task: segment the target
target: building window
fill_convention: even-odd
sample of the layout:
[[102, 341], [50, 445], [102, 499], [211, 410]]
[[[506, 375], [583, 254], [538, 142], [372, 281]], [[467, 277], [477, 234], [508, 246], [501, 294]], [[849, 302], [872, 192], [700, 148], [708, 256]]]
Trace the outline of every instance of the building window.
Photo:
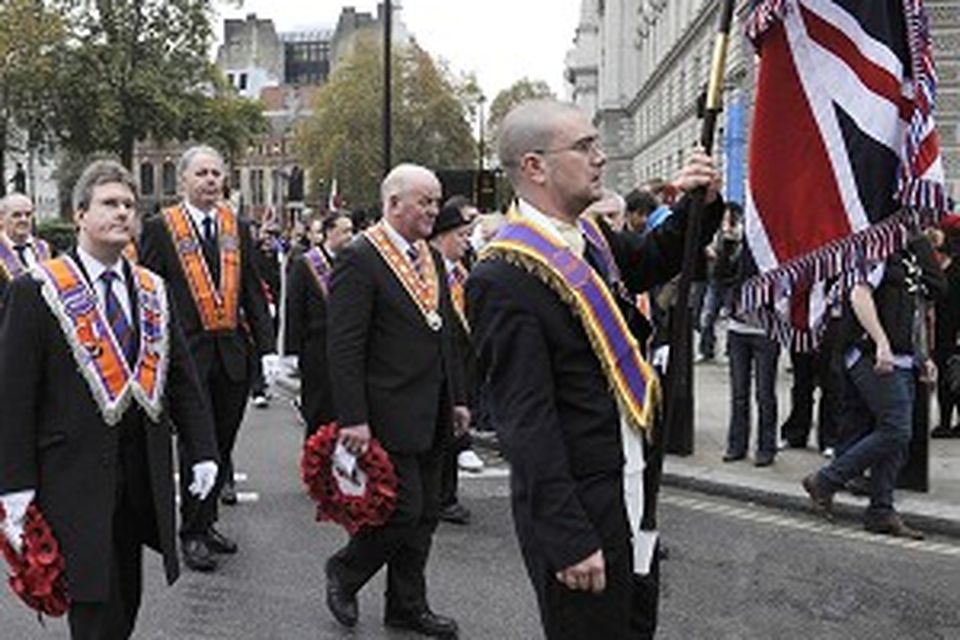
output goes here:
[[150, 196], [154, 195], [155, 185], [154, 165], [148, 161], [140, 164], [140, 191], [142, 196]]
[[242, 91], [247, 89], [247, 75], [248, 74], [244, 73], [239, 74], [239, 79], [238, 88]]
[[162, 165], [162, 185], [163, 195], [176, 195], [176, 168], [173, 162], [167, 161]]
[[235, 81], [234, 74], [230, 73], [228, 73], [226, 77], [231, 87], [235, 87]]
[[250, 171], [250, 187], [252, 204], [255, 206], [259, 206], [264, 204], [264, 173], [262, 169], [254, 169]]

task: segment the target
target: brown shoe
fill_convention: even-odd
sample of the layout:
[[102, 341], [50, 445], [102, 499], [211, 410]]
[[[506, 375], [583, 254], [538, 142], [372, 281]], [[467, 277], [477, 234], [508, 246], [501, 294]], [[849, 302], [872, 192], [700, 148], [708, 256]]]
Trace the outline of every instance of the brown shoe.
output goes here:
[[832, 507], [833, 493], [823, 487], [818, 478], [816, 473], [811, 473], [802, 480], [802, 485], [811, 499], [814, 507], [816, 511], [824, 516], [829, 520], [833, 520]]
[[890, 514], [876, 519], [867, 518], [864, 522], [864, 529], [869, 532], [888, 535], [915, 540], [923, 540], [925, 536], [923, 533], [906, 525], [900, 516], [894, 512]]

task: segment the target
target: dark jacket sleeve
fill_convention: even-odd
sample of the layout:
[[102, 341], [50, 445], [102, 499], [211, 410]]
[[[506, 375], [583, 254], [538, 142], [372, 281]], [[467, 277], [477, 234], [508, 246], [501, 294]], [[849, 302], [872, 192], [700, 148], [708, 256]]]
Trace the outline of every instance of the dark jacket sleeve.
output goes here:
[[[669, 281], [681, 271], [684, 248], [684, 238], [691, 202], [690, 197], [684, 197], [673, 207], [673, 214], [654, 230], [644, 234], [633, 232], [613, 233], [606, 224], [601, 221], [601, 227], [610, 244], [627, 287], [632, 292], [638, 293]], [[724, 209], [724, 202], [718, 197], [714, 202], [704, 207], [702, 212], [703, 218], [699, 246], [704, 247], [709, 244], [720, 224]]]
[[578, 498], [557, 413], [550, 351], [539, 320], [516, 299], [515, 289], [504, 280], [484, 277], [485, 265], [481, 264], [467, 282], [468, 311], [480, 365], [481, 378], [488, 383], [498, 433], [511, 466], [513, 488], [526, 496], [522, 503], [529, 512], [515, 514], [531, 527], [538, 547], [549, 561], [551, 571], [561, 570], [583, 560], [601, 547], [601, 541]]
[[251, 236], [249, 224], [241, 221], [239, 229], [241, 248], [241, 265], [242, 271], [241, 298], [240, 302], [244, 315], [251, 327], [258, 353], [262, 355], [276, 351], [276, 341], [273, 329], [273, 324], [268, 312], [265, 298], [262, 290], [261, 279], [256, 263], [256, 249]]
[[304, 337], [307, 331], [306, 323], [307, 319], [308, 289], [310, 285], [309, 279], [311, 275], [305, 259], [302, 254], [295, 258], [287, 279], [287, 289], [285, 305], [285, 322], [284, 353], [288, 355], [299, 355], [301, 351]]
[[161, 216], [157, 215], [145, 221], [140, 238], [139, 249], [139, 263], [168, 281], [170, 276], [167, 272], [167, 266], [163, 258], [161, 244], [165, 230], [164, 224]]
[[337, 416], [340, 426], [351, 426], [368, 423], [368, 410], [366, 388], [366, 380], [368, 337], [374, 306], [375, 287], [371, 274], [363, 267], [360, 252], [361, 241], [357, 241], [342, 250], [335, 262], [331, 278], [328, 306], [328, 319], [327, 346], [330, 371], [335, 373], [331, 377], [334, 405], [337, 409]]
[[0, 317], [0, 405], [3, 409], [3, 416], [0, 420], [0, 494], [29, 489], [36, 489], [39, 481], [38, 475], [36, 441], [39, 395], [44, 375], [43, 364], [46, 360], [46, 343], [43, 333], [43, 314], [48, 313], [40, 296], [38, 283], [28, 276], [22, 276], [11, 283], [7, 291], [7, 305]]
[[169, 337], [170, 342], [168, 380], [164, 390], [169, 416], [186, 448], [191, 463], [207, 460], [219, 461], [214, 431], [213, 418], [202, 391], [200, 380], [180, 326], [172, 295], [167, 295], [170, 312]]

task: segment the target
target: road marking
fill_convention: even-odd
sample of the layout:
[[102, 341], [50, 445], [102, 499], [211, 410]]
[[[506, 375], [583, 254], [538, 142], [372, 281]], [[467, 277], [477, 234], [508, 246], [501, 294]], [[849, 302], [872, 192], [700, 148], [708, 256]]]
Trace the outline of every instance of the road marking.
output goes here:
[[774, 513], [769, 513], [749, 508], [723, 504], [700, 499], [661, 493], [661, 502], [674, 506], [760, 524], [768, 524], [781, 527], [833, 536], [850, 540], [877, 543], [900, 548], [921, 551], [954, 557], [960, 557], [960, 547], [943, 543], [909, 540], [848, 528], [823, 522], [817, 522]]
[[237, 499], [238, 503], [251, 503], [258, 502], [260, 496], [258, 492], [249, 492], [237, 491]]

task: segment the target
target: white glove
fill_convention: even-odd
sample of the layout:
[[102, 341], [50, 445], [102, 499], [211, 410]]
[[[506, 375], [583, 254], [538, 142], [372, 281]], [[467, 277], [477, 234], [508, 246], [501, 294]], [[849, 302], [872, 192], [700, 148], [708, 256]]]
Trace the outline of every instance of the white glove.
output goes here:
[[282, 363], [282, 369], [288, 374], [296, 373], [299, 369], [299, 359], [297, 355], [286, 355], [280, 359]]
[[261, 361], [263, 374], [265, 383], [269, 386], [275, 381], [280, 371], [280, 359], [278, 355], [274, 353], [273, 353], [262, 356]]
[[210, 461], [203, 461], [193, 465], [192, 469], [193, 473], [193, 480], [188, 489], [191, 494], [197, 497], [201, 500], [205, 500], [210, 493], [216, 481], [218, 470], [218, 466], [216, 462]]
[[22, 552], [22, 542], [27, 508], [35, 496], [35, 490], [25, 490], [11, 493], [0, 496], [0, 502], [2, 502], [6, 517], [0, 524], [0, 530], [18, 554]]

